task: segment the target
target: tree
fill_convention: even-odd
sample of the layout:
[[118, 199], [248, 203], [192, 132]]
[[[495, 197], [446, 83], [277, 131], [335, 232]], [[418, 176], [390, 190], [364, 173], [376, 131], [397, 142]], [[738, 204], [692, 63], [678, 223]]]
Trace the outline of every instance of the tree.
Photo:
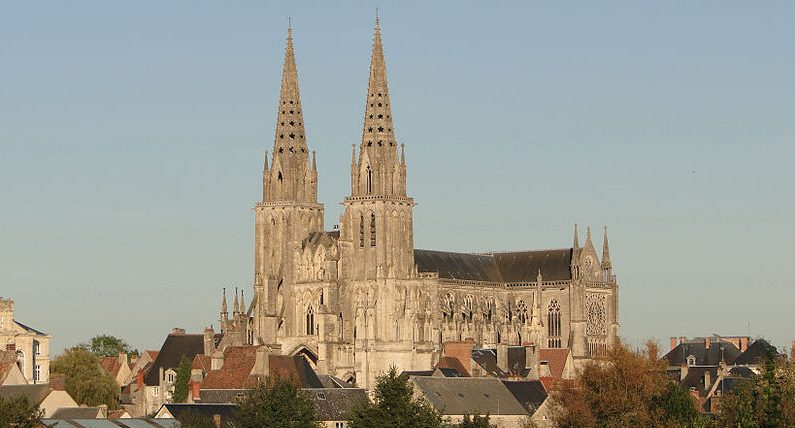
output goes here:
[[118, 356], [118, 353], [137, 354], [137, 351], [132, 350], [128, 344], [123, 340], [110, 335], [99, 335], [92, 338], [89, 343], [84, 343], [78, 346], [86, 349], [99, 358], [114, 356]]
[[189, 409], [186, 411], [181, 413], [177, 419], [180, 423], [182, 427], [191, 428], [217, 428], [212, 418], [208, 416], [204, 415], [193, 409]]
[[397, 375], [396, 369], [393, 365], [387, 373], [378, 377], [374, 393], [375, 401], [353, 410], [351, 415], [350, 428], [368, 428], [372, 427], [385, 428], [433, 428], [442, 426], [442, 419], [440, 414], [428, 403], [424, 400], [413, 400], [413, 386], [408, 383], [408, 379]]
[[233, 425], [237, 428], [277, 427], [294, 428], [315, 428], [320, 426], [316, 420], [313, 400], [304, 392], [300, 390], [294, 383], [289, 380], [276, 377], [271, 378], [248, 391], [240, 402], [233, 416]]
[[84, 348], [76, 347], [66, 351], [51, 362], [50, 369], [52, 373], [60, 373], [65, 375], [65, 389], [76, 402], [90, 406], [96, 406], [102, 404], [106, 404], [110, 410], [118, 408], [117, 392], [118, 388], [113, 378], [102, 369], [96, 356]]
[[585, 364], [575, 381], [562, 383], [550, 396], [554, 411], [552, 415], [553, 421], [561, 427], [643, 426], [648, 427], [697, 426], [705, 422], [697, 413], [693, 402], [682, 388], [666, 378], [664, 363], [658, 360], [653, 346], [647, 346], [645, 353], [633, 352], [619, 341], [603, 357]]
[[727, 394], [723, 398], [719, 404], [720, 412], [719, 425], [724, 426], [749, 427], [772, 427], [795, 426], [795, 365], [778, 358], [769, 352], [759, 374], [741, 382]]
[[0, 427], [7, 427], [30, 428], [39, 427], [43, 416], [43, 411], [39, 409], [37, 405], [30, 403], [24, 396], [20, 396], [5, 398], [0, 395]]
[[188, 397], [188, 384], [190, 380], [192, 363], [187, 357], [183, 356], [177, 371], [176, 377], [174, 385], [175, 388], [173, 396], [173, 402], [178, 403], [182, 403], [186, 401]]
[[471, 419], [469, 414], [465, 414], [463, 418], [462, 423], [458, 426], [461, 428], [490, 428], [489, 415], [481, 416], [479, 414], [475, 414]]

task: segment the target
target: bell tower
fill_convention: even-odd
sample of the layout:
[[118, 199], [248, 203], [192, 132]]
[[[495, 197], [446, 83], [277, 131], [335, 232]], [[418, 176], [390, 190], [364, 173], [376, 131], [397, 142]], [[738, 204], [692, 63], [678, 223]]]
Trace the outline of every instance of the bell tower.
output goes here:
[[264, 344], [275, 344], [277, 335], [280, 327], [290, 331], [293, 318], [283, 303], [291, 301], [294, 280], [293, 255], [299, 242], [311, 232], [323, 230], [324, 207], [317, 202], [317, 190], [318, 176], [314, 151], [310, 154], [307, 144], [292, 37], [292, 28], [288, 28], [288, 32], [272, 154], [270, 160], [266, 151], [263, 172], [263, 189], [262, 200], [255, 206], [255, 322], [254, 329], [259, 341]]
[[380, 29], [380, 21], [376, 19], [375, 31], [361, 141], [358, 150], [354, 144], [351, 165], [351, 195], [344, 200], [344, 213], [341, 219], [341, 247], [350, 254], [343, 260], [349, 260], [349, 265], [343, 265], [341, 276], [347, 279], [409, 278], [414, 270], [413, 247], [413, 214], [414, 200], [406, 195], [406, 167], [404, 145], [398, 145], [395, 135]]

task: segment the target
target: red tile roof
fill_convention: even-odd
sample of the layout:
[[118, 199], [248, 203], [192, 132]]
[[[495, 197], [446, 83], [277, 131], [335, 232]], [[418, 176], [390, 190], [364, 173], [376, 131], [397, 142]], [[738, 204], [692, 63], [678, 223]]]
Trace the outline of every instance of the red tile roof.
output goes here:
[[114, 357], [104, 357], [100, 360], [100, 364], [105, 371], [109, 373], [112, 377], [116, 377], [121, 368], [121, 364], [119, 361], [118, 355]]
[[562, 379], [568, 357], [570, 350], [566, 348], [541, 348], [539, 351], [539, 361], [547, 361], [553, 379]]
[[256, 378], [249, 379], [256, 360], [256, 347], [252, 346], [235, 346], [224, 349], [224, 361], [221, 369], [209, 371], [202, 384], [202, 389], [245, 389], [251, 387], [256, 382]]
[[211, 365], [211, 357], [207, 355], [201, 354], [197, 354], [194, 358], [192, 362], [192, 369], [200, 369], [204, 372], [210, 371]]
[[435, 368], [448, 368], [453, 369], [460, 373], [461, 376], [469, 376], [469, 374], [458, 359], [453, 357], [441, 357]]

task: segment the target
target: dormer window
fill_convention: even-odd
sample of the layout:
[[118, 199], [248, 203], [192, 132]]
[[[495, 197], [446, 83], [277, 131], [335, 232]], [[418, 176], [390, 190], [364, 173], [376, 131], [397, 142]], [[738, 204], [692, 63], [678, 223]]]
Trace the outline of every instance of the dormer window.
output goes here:
[[693, 355], [691, 355], [687, 357], [687, 365], [690, 366], [694, 366], [696, 363], [696, 357]]

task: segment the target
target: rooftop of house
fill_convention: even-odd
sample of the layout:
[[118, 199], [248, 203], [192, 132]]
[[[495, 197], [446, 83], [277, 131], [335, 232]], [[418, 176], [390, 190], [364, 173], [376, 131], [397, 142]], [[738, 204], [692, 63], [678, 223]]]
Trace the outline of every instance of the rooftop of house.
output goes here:
[[[192, 361], [195, 355], [204, 353], [204, 338], [203, 334], [170, 333], [167, 337], [151, 366], [144, 376], [144, 384], [151, 386], [155, 386], [160, 384], [159, 371], [162, 367], [165, 370], [172, 369], [176, 369], [184, 356]], [[216, 346], [222, 337], [217, 333], [214, 338]]]
[[416, 377], [411, 379], [421, 394], [438, 410], [446, 415], [480, 414], [501, 415], [526, 415], [528, 412], [501, 380], [494, 378], [448, 377]]
[[108, 415], [105, 413], [106, 409], [102, 409], [98, 407], [75, 407], [73, 408], [59, 408], [49, 417], [53, 419], [95, 419], [105, 417]]
[[547, 398], [548, 394], [546, 389], [541, 381], [537, 380], [526, 380], [522, 381], [506, 380], [501, 380], [505, 386], [522, 406], [531, 414], [535, 412]]
[[365, 404], [369, 401], [365, 390], [361, 388], [305, 388], [304, 390], [313, 401], [316, 413], [316, 416], [319, 421], [345, 421], [349, 420], [349, 415], [352, 410], [357, 407]]
[[[249, 388], [262, 380], [257, 376], [251, 376], [256, 362], [257, 346], [229, 346], [224, 351], [224, 359], [222, 367], [216, 370], [210, 370], [202, 383], [201, 389], [225, 389], [236, 390]], [[306, 359], [302, 355], [294, 356], [268, 355], [269, 376], [285, 378], [294, 380], [299, 386], [307, 388], [319, 388], [324, 386]]]
[[147, 428], [180, 428], [181, 424], [175, 419], [134, 418], [126, 419], [71, 419], [67, 420], [63, 419], [58, 419], [48, 418], [42, 420], [44, 426], [50, 428]]
[[767, 357], [776, 358], [780, 356], [780, 355], [776, 348], [764, 339], [757, 339], [740, 355], [733, 361], [733, 364], [738, 365], [758, 365], [763, 363]]
[[718, 339], [707, 342], [689, 342], [679, 343], [662, 358], [667, 360], [669, 366], [677, 366], [688, 365], [688, 357], [695, 357], [695, 364], [689, 365], [699, 365], [716, 366], [723, 362], [727, 364], [733, 364], [736, 359], [741, 355], [741, 351], [732, 343]]
[[52, 387], [48, 384], [30, 384], [28, 385], [4, 385], [0, 386], [0, 397], [9, 398], [16, 396], [24, 396], [28, 401], [30, 403], [38, 405], [53, 391]]
[[[222, 426], [232, 419], [234, 410], [237, 406], [236, 404], [222, 403], [194, 403], [190, 404], [184, 403], [167, 403], [162, 406], [176, 419], [180, 419], [185, 413], [192, 412], [207, 417], [212, 418], [216, 415], [220, 416]], [[162, 408], [158, 413], [161, 414]]]

